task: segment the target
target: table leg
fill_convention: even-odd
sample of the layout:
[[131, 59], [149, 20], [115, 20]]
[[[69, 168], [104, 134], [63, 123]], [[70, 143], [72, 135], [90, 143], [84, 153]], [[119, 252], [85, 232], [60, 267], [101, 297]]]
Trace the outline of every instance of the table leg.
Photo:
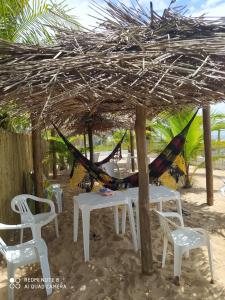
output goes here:
[[122, 234], [125, 234], [126, 224], [126, 205], [124, 205], [122, 211]]
[[90, 226], [90, 210], [87, 208], [83, 208], [82, 210], [82, 214], [83, 232], [83, 236], [84, 254], [85, 262], [89, 261], [89, 244]]
[[128, 211], [129, 219], [131, 230], [133, 242], [134, 248], [136, 252], [138, 249], [137, 236], [135, 226], [134, 217], [133, 212], [132, 203], [129, 199], [127, 205], [128, 208]]
[[114, 209], [114, 217], [115, 227], [116, 233], [118, 236], [119, 232], [119, 221], [118, 210], [118, 206], [115, 206]]
[[79, 213], [79, 207], [76, 201], [74, 201], [74, 235], [73, 237], [74, 241], [77, 241], [78, 233], [78, 229]]

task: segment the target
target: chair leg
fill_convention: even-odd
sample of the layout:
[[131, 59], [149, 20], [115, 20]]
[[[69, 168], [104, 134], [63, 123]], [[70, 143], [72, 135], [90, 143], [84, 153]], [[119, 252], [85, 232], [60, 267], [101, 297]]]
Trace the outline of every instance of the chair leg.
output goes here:
[[62, 194], [59, 190], [59, 192], [57, 192], [57, 199], [58, 213], [62, 213]]
[[122, 211], [122, 234], [125, 234], [126, 226], [126, 205], [124, 205]]
[[162, 264], [162, 268], [166, 267], [165, 266], [167, 252], [168, 240], [164, 235], [163, 244], [163, 251]]
[[79, 207], [75, 201], [74, 204], [74, 227], [73, 238], [75, 243], [77, 240], [78, 235], [78, 231], [79, 215]]
[[8, 281], [8, 300], [14, 300], [14, 284], [13, 286], [14, 282], [14, 270], [13, 265], [8, 263], [7, 265]]
[[89, 209], [84, 208], [83, 210], [82, 208], [82, 214], [83, 232], [83, 236], [84, 254], [85, 262], [89, 261], [90, 257], [89, 256], [89, 244], [90, 226], [90, 213]]
[[176, 202], [177, 212], [180, 214], [181, 218], [181, 226], [184, 227], [184, 223], [183, 219], [182, 210], [181, 200], [179, 197], [177, 200], [176, 198]]
[[137, 236], [135, 226], [133, 210], [132, 206], [131, 201], [128, 201], [127, 208], [128, 206], [128, 211], [130, 226], [132, 235], [133, 243], [135, 251], [138, 251], [138, 247]]
[[57, 215], [54, 220], [55, 224], [56, 237], [59, 238], [59, 233], [58, 224], [58, 220]]
[[50, 278], [51, 280], [51, 277], [49, 265], [47, 254], [47, 253], [45, 254], [41, 254], [40, 257], [40, 264], [42, 272], [42, 274], [44, 281], [47, 294], [48, 295], [50, 295], [52, 292], [52, 288], [51, 283], [52, 285]]
[[181, 274], [181, 270], [182, 258], [182, 248], [178, 246], [174, 245], [174, 277], [176, 277], [180, 278]]
[[118, 206], [115, 206], [114, 209], [114, 217], [115, 227], [116, 233], [118, 236], [119, 232], [119, 221], [118, 210]]
[[211, 283], [214, 283], [214, 274], [213, 261], [212, 252], [210, 240], [208, 240], [208, 251], [209, 261], [211, 276]]
[[21, 229], [20, 232], [20, 244], [23, 243], [23, 229]]

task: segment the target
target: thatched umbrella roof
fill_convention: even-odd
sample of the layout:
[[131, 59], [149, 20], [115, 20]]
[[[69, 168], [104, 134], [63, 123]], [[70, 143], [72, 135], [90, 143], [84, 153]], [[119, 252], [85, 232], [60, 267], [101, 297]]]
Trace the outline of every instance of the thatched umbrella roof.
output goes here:
[[68, 114], [75, 115], [90, 113], [118, 112], [122, 114], [132, 113], [137, 104], [144, 105], [150, 114], [154, 115], [165, 109], [176, 109], [189, 105], [199, 106], [223, 100], [224, 96], [225, 76], [225, 18], [211, 19], [186, 17], [167, 8], [160, 18], [154, 11], [148, 12], [141, 8], [128, 9], [125, 5], [113, 4], [107, 1], [108, 8], [97, 8], [105, 15], [101, 31], [86, 31], [58, 30], [58, 37], [55, 45], [46, 47], [40, 47], [9, 43], [4, 41], [0, 41], [0, 103], [14, 98], [21, 108], [30, 110], [48, 118], [54, 118], [64, 120], [68, 119]]
[[134, 121], [132, 117], [130, 116], [124, 116], [122, 117], [117, 115], [107, 114], [100, 114], [96, 113], [92, 115], [88, 114], [82, 114], [78, 116], [76, 114], [73, 118], [71, 115], [71, 118], [66, 120], [60, 120], [55, 124], [59, 127], [64, 129], [68, 132], [75, 134], [86, 134], [88, 131], [89, 128], [93, 133], [102, 133], [108, 131], [110, 131], [121, 128], [122, 129], [132, 129], [134, 126]]

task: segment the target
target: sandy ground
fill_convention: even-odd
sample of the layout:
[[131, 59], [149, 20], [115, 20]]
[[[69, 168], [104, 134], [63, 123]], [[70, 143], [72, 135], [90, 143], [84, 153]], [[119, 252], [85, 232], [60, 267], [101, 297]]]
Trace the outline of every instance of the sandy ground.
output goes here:
[[[60, 238], [56, 239], [53, 223], [45, 227], [42, 234], [48, 246], [51, 275], [56, 284], [60, 283], [48, 299], [53, 300], [71, 299], [78, 300], [127, 300], [152, 299], [156, 300], [165, 299], [173, 300], [192, 299], [225, 299], [225, 199], [219, 194], [218, 189], [223, 185], [224, 171], [214, 171], [215, 206], [210, 207], [206, 205], [205, 180], [204, 169], [198, 171], [194, 179], [194, 185], [192, 189], [182, 190], [183, 208], [191, 214], [184, 218], [185, 225], [205, 228], [210, 234], [213, 248], [215, 271], [215, 283], [210, 285], [210, 277], [207, 253], [205, 249], [192, 250], [188, 259], [183, 259], [181, 286], [175, 286], [172, 281], [173, 275], [173, 262], [172, 247], [169, 247], [169, 253], [165, 269], [161, 269], [162, 245], [161, 232], [157, 218], [152, 214], [152, 234], [154, 257], [154, 269], [151, 276], [145, 276], [141, 275], [140, 254], [134, 252], [128, 224], [125, 236], [117, 236], [114, 229], [113, 214], [111, 209], [98, 210], [91, 213], [91, 231], [100, 236], [100, 240], [91, 240], [90, 245], [91, 262], [84, 263], [83, 256], [82, 227], [80, 221], [78, 242], [74, 243], [72, 239], [73, 215], [72, 197], [74, 192], [68, 188], [65, 181], [61, 180], [65, 193], [65, 210], [59, 217]], [[45, 290], [40, 289], [37, 284], [28, 286], [27, 280], [35, 279], [40, 280], [41, 274], [38, 264], [33, 266], [17, 270], [16, 277], [20, 277], [20, 288], [15, 290], [15, 300], [19, 299], [24, 300], [46, 299]], [[7, 276], [5, 264], [2, 260], [0, 267], [0, 300], [7, 300]], [[167, 205], [167, 209], [175, 209], [172, 203]], [[30, 233], [26, 232], [26, 239], [30, 238]], [[16, 233], [14, 242], [18, 240], [18, 233]]]

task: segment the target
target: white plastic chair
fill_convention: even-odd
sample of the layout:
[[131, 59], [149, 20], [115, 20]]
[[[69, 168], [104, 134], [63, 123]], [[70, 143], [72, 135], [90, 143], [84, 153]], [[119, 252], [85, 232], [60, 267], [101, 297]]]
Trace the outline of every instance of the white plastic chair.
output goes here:
[[[48, 259], [48, 252], [46, 244], [43, 239], [34, 239], [22, 244], [11, 246], [6, 245], [2, 238], [0, 238], [0, 252], [5, 258], [7, 263], [8, 281], [8, 300], [14, 300], [14, 275], [16, 268], [30, 264], [39, 262], [42, 270], [42, 275], [44, 279], [47, 295], [50, 295], [52, 292], [52, 285], [47, 281], [51, 278]], [[0, 230], [17, 229], [24, 230], [22, 229], [30, 227], [30, 224], [25, 224], [11, 225], [1, 224], [0, 222]]]
[[52, 184], [52, 189], [54, 197], [55, 197], [58, 210], [57, 211], [58, 213], [62, 213], [63, 209], [62, 200], [63, 202], [63, 191], [60, 185], [61, 184]]
[[224, 195], [225, 197], [225, 186], [222, 186], [220, 189], [220, 191], [223, 197]]
[[100, 152], [95, 152], [93, 155], [93, 160], [94, 162], [98, 162], [99, 156], [100, 156]]
[[[180, 279], [181, 273], [182, 255], [189, 253], [189, 249], [190, 250], [204, 246], [208, 247], [208, 252], [210, 268], [212, 278], [211, 283], [214, 279], [212, 259], [212, 254], [210, 240], [209, 236], [205, 230], [201, 228], [194, 228], [178, 226], [175, 223], [168, 219], [167, 217], [178, 218], [181, 225], [182, 223], [181, 217], [178, 213], [172, 212], [161, 212], [154, 210], [158, 215], [160, 223], [163, 233], [163, 248], [162, 267], [166, 266], [165, 265], [167, 249], [168, 241], [170, 241], [174, 246], [174, 277]], [[175, 230], [170, 230], [169, 224], [176, 228]]]
[[120, 177], [120, 175], [119, 168], [117, 163], [113, 161], [110, 161], [102, 165], [102, 169], [109, 175], [113, 177]]
[[128, 152], [127, 156], [126, 167], [127, 171], [129, 171], [130, 173], [131, 167], [131, 153]]
[[[12, 199], [11, 203], [11, 207], [13, 211], [20, 214], [22, 224], [27, 223], [31, 224], [31, 228], [32, 232], [34, 238], [41, 238], [41, 227], [49, 223], [54, 219], [55, 221], [55, 227], [57, 239], [59, 237], [58, 224], [57, 215], [55, 211], [55, 207], [53, 201], [46, 199], [41, 198], [31, 195], [26, 194], [22, 194], [17, 196]], [[35, 214], [37, 215], [33, 215], [28, 205], [27, 200], [30, 199], [41, 203], [45, 203], [49, 205], [50, 207], [50, 212]], [[21, 229], [20, 241], [22, 244], [23, 238], [23, 229]]]

